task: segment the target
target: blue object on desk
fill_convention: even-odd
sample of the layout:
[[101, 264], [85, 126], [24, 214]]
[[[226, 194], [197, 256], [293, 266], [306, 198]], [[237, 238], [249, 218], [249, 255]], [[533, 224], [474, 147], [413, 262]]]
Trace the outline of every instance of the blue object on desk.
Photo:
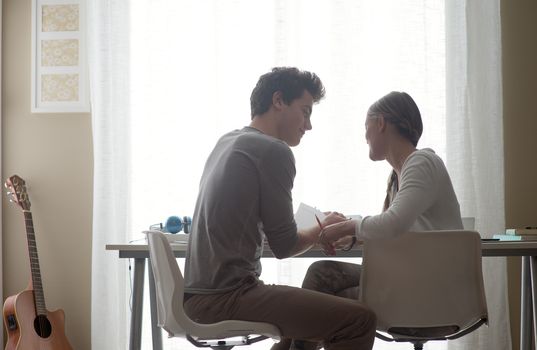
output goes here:
[[165, 223], [164, 230], [164, 232], [174, 233], [178, 233], [182, 230], [183, 226], [182, 219], [177, 216], [171, 216], [169, 217], [168, 217]]
[[192, 220], [192, 218], [187, 216], [184, 216], [183, 219], [184, 233], [187, 234], [191, 232]]
[[179, 216], [171, 216], [166, 219], [165, 224], [161, 223], [155, 224], [150, 226], [150, 230], [158, 230], [165, 233], [170, 233], [175, 234], [183, 230], [185, 234], [190, 233], [192, 222], [192, 217], [184, 216], [182, 220]]
[[494, 235], [493, 234], [493, 238], [497, 238], [501, 241], [537, 241], [537, 236], [533, 235], [522, 235], [524, 236], [518, 235], [498, 234]]

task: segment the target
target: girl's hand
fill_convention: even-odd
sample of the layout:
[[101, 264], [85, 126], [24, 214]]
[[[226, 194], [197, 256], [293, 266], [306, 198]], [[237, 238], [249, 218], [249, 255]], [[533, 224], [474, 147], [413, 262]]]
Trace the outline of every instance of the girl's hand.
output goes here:
[[319, 238], [319, 242], [324, 245], [328, 244], [334, 246], [335, 242], [346, 236], [353, 236], [355, 232], [356, 221], [347, 219], [346, 220], [337, 222], [333, 224], [327, 226], [322, 229]]
[[333, 245], [335, 249], [343, 249], [348, 247], [352, 244], [354, 235], [348, 235], [350, 236], [345, 236], [334, 242]]
[[335, 212], [326, 212], [324, 213], [326, 216], [322, 223], [323, 228], [330, 225], [335, 223], [340, 222], [347, 220], [347, 219], [343, 214], [333, 211]]

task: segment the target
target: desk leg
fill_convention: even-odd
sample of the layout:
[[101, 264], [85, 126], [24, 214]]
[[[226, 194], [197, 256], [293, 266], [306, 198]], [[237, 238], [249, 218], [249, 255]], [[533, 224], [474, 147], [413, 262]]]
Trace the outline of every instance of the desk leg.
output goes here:
[[537, 257], [531, 255], [530, 260], [530, 277], [532, 293], [531, 301], [533, 317], [532, 322], [533, 320], [533, 336], [534, 334], [533, 343], [533, 349], [537, 344]]
[[530, 260], [530, 256], [522, 256], [521, 297], [521, 313], [520, 350], [531, 350], [531, 332], [532, 324], [531, 326], [532, 310], [533, 306], [531, 305], [532, 291]]
[[[156, 298], [156, 294], [154, 277], [152, 269], [150, 263], [149, 265], [148, 271], [149, 283], [150, 304], [151, 318], [152, 336], [153, 350], [162, 350], [162, 330], [157, 326], [158, 320]], [[151, 261], [151, 259], [148, 260]]]
[[134, 258], [134, 271], [133, 284], [132, 305], [131, 324], [130, 333], [130, 341], [129, 350], [141, 350], [142, 321], [143, 313], [143, 303], [145, 264], [145, 258]]

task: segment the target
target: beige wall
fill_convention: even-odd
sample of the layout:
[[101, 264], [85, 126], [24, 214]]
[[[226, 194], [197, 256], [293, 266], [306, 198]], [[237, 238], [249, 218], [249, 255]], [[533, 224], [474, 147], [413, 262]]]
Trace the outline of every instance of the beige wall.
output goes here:
[[[31, 0], [3, 0], [3, 8], [2, 155], [2, 180], [13, 174], [18, 174], [26, 180], [31, 202], [46, 301], [48, 310], [63, 308], [66, 315], [66, 333], [74, 349], [90, 349], [91, 234], [92, 216], [92, 155], [91, 118], [89, 114], [30, 114]], [[3, 237], [3, 297], [15, 294], [26, 288], [29, 280], [29, 271], [24, 224], [22, 212], [6, 200], [6, 196], [2, 193]]]
[[[506, 227], [518, 227], [524, 225], [537, 226], [537, 101], [536, 97], [537, 89], [537, 20], [537, 2], [533, 0], [503, 0], [501, 4], [502, 26], [502, 31], [504, 118], [505, 186]], [[511, 258], [508, 265], [510, 288], [511, 320], [514, 343], [514, 348], [518, 348], [519, 327], [520, 259]]]
[[[16, 173], [27, 180], [31, 200], [47, 305], [48, 309], [63, 308], [66, 313], [67, 334], [75, 349], [90, 349], [90, 318], [92, 175], [91, 118], [86, 114], [70, 114], [42, 115], [30, 113], [30, 0], [3, 0], [2, 161], [2, 179]], [[505, 139], [506, 225], [511, 227], [528, 224], [537, 225], [537, 214], [535, 198], [537, 191], [537, 164], [534, 153], [537, 149], [537, 105], [534, 101], [537, 90], [537, 20], [537, 2], [533, 0], [502, 0], [502, 21]], [[26, 287], [29, 277], [22, 213], [7, 202], [3, 194], [3, 296], [14, 295]], [[514, 338], [519, 335], [518, 303], [520, 262], [515, 258], [509, 262], [511, 309]], [[515, 349], [519, 340], [514, 339]]]

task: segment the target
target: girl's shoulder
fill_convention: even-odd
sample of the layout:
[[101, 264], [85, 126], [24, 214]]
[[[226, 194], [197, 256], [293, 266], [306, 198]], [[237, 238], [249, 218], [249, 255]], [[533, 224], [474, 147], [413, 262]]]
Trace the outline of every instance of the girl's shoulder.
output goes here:
[[414, 152], [408, 157], [407, 161], [423, 161], [428, 162], [426, 161], [436, 162], [434, 163], [439, 162], [443, 164], [443, 160], [437, 155], [433, 149], [429, 148], [425, 148], [423, 149], [419, 149]]
[[445, 170], [445, 165], [441, 157], [436, 154], [433, 149], [429, 148], [426, 148], [417, 150], [410, 155], [405, 162], [403, 169], [411, 167], [426, 167], [431, 169], [441, 170]]

